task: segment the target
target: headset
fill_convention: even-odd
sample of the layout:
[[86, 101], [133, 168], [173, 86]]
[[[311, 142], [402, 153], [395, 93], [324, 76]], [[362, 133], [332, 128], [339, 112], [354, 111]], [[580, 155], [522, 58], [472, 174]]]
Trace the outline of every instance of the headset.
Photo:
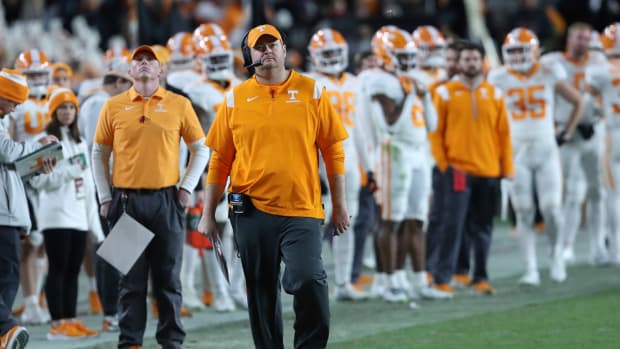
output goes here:
[[[248, 45], [248, 36], [251, 29], [247, 31], [242, 40], [241, 47], [242, 54], [243, 58], [243, 64], [244, 68], [248, 69], [249, 73], [252, 74], [254, 73], [254, 68], [263, 64], [259, 61], [255, 62], [252, 62], [251, 53], [251, 49]], [[287, 40], [284, 33], [276, 27], [282, 39], [283, 44], [286, 45]]]

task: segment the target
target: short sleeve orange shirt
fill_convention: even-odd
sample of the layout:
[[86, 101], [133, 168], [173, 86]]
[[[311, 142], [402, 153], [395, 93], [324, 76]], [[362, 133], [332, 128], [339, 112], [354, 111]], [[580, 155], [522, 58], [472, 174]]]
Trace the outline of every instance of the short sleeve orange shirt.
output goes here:
[[112, 147], [113, 155], [113, 169], [112, 182], [115, 187], [137, 189], [157, 189], [177, 185], [180, 176], [179, 161], [179, 152], [181, 136], [188, 145], [205, 137], [199, 121], [188, 99], [159, 87], [157, 91], [149, 98], [142, 98], [133, 87], [127, 91], [111, 98], [105, 103], [101, 111], [94, 139], [95, 143]]
[[[215, 151], [223, 163], [230, 164], [231, 191], [248, 195], [259, 210], [275, 215], [323, 218], [318, 169], [318, 150], [324, 151], [348, 137], [342, 122], [325, 93], [312, 78], [291, 71], [289, 78], [280, 85], [265, 85], [252, 78], [236, 86], [219, 109], [214, 122], [207, 136], [206, 144]], [[220, 183], [222, 179], [210, 174], [208, 183]], [[344, 173], [344, 163], [335, 169], [336, 174]]]

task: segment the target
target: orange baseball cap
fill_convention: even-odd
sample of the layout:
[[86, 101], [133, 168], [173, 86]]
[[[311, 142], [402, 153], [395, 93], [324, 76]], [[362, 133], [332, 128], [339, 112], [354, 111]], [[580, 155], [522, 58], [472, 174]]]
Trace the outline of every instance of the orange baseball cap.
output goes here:
[[134, 60], [135, 57], [138, 53], [143, 52], [148, 52], [152, 54], [158, 62], [162, 63], [162, 60], [155, 49], [148, 45], [142, 45], [138, 47], [131, 53], [130, 60]]
[[272, 36], [278, 40], [282, 41], [281, 35], [278, 29], [272, 25], [268, 24], [264, 24], [255, 27], [251, 29], [248, 33], [247, 43], [249, 47], [253, 48], [256, 44], [260, 37], [264, 35], [268, 35]]

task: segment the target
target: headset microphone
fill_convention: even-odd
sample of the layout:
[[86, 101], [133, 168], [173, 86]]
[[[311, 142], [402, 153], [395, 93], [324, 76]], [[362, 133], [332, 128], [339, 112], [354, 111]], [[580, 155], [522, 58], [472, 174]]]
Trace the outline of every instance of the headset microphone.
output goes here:
[[245, 65], [244, 68], [249, 69], [251, 69], [262, 65], [262, 63], [259, 59], [258, 61], [252, 63], [248, 65]]

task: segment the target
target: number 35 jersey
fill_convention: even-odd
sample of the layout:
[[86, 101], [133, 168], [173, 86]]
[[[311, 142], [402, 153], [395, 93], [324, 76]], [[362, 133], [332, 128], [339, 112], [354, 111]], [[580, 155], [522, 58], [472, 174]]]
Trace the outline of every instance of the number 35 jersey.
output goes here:
[[559, 64], [537, 62], [529, 74], [520, 73], [505, 66], [494, 69], [489, 73], [488, 81], [503, 91], [510, 121], [511, 135], [513, 142], [546, 141], [553, 140], [555, 136], [554, 123], [554, 103], [556, 82], [567, 79], [567, 74]]

